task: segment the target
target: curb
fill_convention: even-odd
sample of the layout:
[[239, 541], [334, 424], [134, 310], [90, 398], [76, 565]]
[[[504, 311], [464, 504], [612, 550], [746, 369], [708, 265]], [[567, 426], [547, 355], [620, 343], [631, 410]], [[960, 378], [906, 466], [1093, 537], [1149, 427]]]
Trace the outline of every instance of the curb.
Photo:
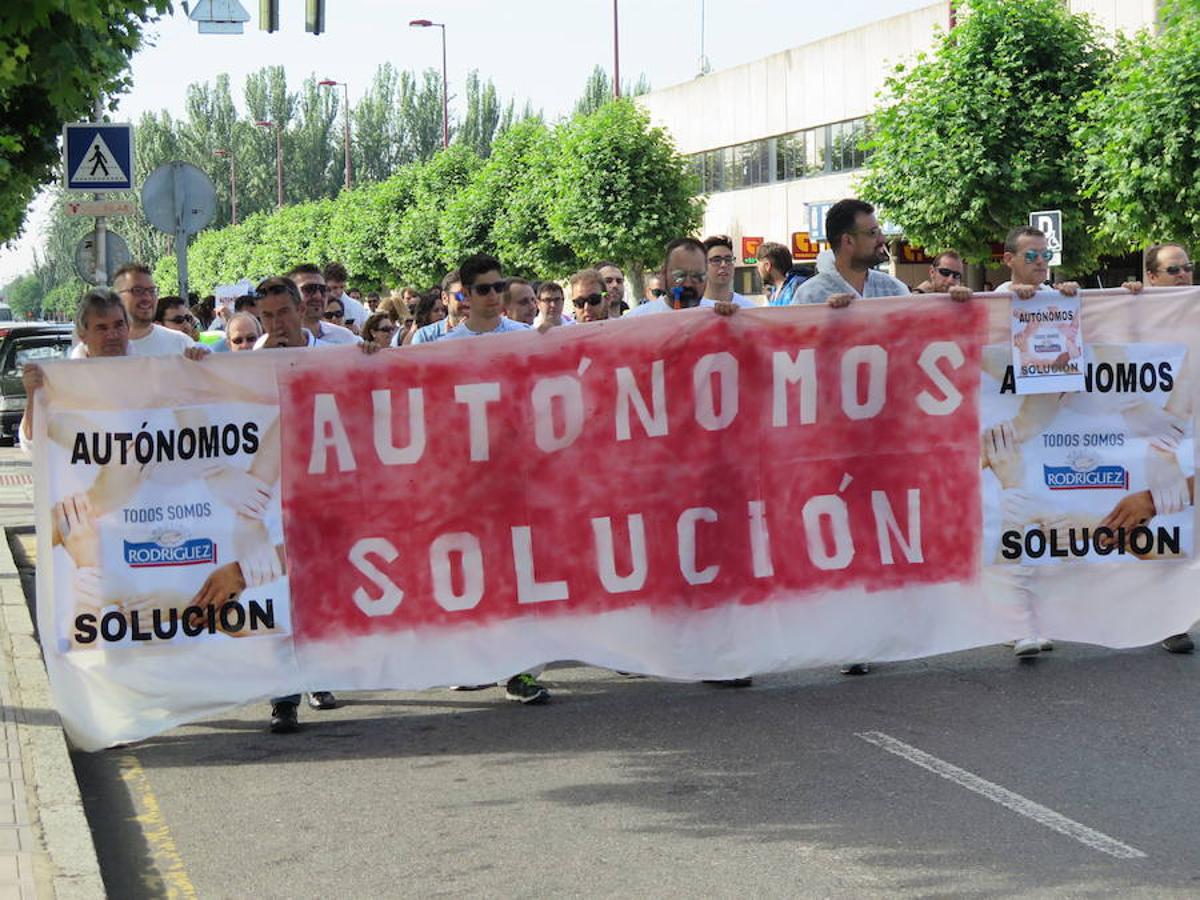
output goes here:
[[60, 718], [55, 707], [40, 648], [37, 642], [8, 539], [0, 541], [0, 609], [10, 671], [13, 676], [13, 710], [36, 830], [49, 857], [51, 871], [36, 879], [40, 888], [50, 882], [55, 899], [105, 897], [104, 884]]

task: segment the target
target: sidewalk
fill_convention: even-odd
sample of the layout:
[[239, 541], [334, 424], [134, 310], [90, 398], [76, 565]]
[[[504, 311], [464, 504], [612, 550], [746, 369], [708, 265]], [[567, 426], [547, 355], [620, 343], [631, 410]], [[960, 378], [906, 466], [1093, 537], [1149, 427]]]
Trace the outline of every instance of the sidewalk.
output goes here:
[[104, 887], [60, 720], [54, 709], [50, 689], [9, 540], [18, 538], [16, 532], [31, 532], [33, 520], [32, 466], [16, 449], [0, 449], [0, 523], [7, 539], [0, 541], [0, 648], [4, 663], [0, 668], [0, 713], [3, 723], [0, 776], [7, 788], [0, 791], [0, 900], [44, 898], [103, 898]]

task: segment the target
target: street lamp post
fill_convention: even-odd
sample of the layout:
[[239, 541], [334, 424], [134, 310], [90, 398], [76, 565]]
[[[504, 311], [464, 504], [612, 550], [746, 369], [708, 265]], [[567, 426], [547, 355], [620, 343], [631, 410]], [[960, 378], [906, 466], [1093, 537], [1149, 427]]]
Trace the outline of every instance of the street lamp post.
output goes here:
[[410, 27], [418, 27], [422, 28], [437, 27], [442, 30], [442, 91], [443, 113], [443, 148], [448, 147], [449, 141], [448, 116], [447, 56], [446, 49], [446, 32], [444, 23], [436, 23], [426, 19], [410, 20]]
[[321, 86], [330, 87], [339, 86], [343, 87], [344, 111], [344, 185], [346, 190], [350, 189], [352, 185], [350, 125], [350, 109], [348, 97], [348, 83], [326, 79], [317, 83]]
[[213, 151], [214, 156], [228, 159], [230, 166], [231, 213], [231, 224], [238, 225], [237, 210], [236, 185], [236, 168], [235, 155], [233, 151], [225, 149], [218, 149]]
[[276, 155], [277, 183], [277, 205], [280, 209], [284, 205], [283, 178], [282, 135], [282, 127], [271, 121], [257, 121], [255, 126], [266, 128], [275, 128], [276, 136], [277, 151]]
[[618, 14], [618, 0], [613, 0], [613, 23], [614, 45], [614, 63], [613, 94], [615, 98], [620, 98], [619, 43]]

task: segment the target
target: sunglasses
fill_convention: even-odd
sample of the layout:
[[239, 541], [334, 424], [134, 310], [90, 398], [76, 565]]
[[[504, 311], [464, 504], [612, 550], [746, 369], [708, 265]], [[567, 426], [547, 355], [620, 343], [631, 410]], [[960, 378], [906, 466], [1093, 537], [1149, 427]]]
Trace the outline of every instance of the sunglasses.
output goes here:
[[323, 318], [327, 320], [342, 319], [344, 316], [344, 312], [327, 311], [323, 314]]
[[1027, 250], [1024, 254], [1024, 258], [1027, 263], [1032, 263], [1036, 261], [1040, 258], [1047, 262], [1051, 260], [1054, 255], [1053, 251], [1047, 249], [1042, 251], [1034, 250]]
[[376, 326], [374, 331], [380, 333], [393, 333], [395, 329], [392, 325], [387, 325], [385, 326]]
[[300, 287], [300, 291], [304, 294], [326, 294], [328, 290], [327, 285], [315, 284], [306, 284]]
[[1168, 274], [1174, 276], [1180, 274], [1181, 272], [1192, 273], [1194, 269], [1194, 265], [1190, 263], [1179, 265], [1171, 265], [1164, 267], [1164, 271]]
[[192, 325], [196, 321], [194, 317], [190, 315], [181, 315], [167, 318], [163, 320], [172, 324], [181, 325], [187, 323]]
[[257, 339], [257, 337], [252, 335], [248, 335], [244, 336], [241, 336], [228, 339], [228, 343], [238, 346], [245, 344], [253, 344]]
[[582, 297], [572, 298], [572, 302], [575, 308], [582, 309], [585, 305], [594, 306], [598, 306], [604, 301], [605, 295], [601, 293], [595, 293]]
[[504, 281], [473, 285], [470, 290], [481, 296], [486, 296], [490, 293], [494, 292], [497, 296], [503, 293], [507, 285]]
[[667, 292], [663, 289], [659, 288], [651, 289], [651, 294], [656, 298], [660, 298], [665, 296]]
[[962, 277], [962, 273], [958, 271], [943, 267], [939, 267], [934, 270], [943, 277], [948, 278], [953, 278], [954, 280], [961, 281]]

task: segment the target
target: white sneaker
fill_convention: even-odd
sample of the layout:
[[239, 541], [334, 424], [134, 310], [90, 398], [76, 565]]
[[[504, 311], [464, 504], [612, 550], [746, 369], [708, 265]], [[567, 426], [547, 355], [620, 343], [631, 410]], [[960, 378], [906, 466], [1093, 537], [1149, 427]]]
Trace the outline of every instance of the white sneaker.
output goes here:
[[1015, 641], [1013, 645], [1013, 651], [1015, 656], [1019, 658], [1031, 657], [1038, 655], [1041, 650], [1041, 639], [1034, 637], [1027, 637]]
[[1054, 645], [1051, 640], [1043, 638], [1039, 638], [1039, 648], [1041, 652], [1049, 652], [1054, 650]]

